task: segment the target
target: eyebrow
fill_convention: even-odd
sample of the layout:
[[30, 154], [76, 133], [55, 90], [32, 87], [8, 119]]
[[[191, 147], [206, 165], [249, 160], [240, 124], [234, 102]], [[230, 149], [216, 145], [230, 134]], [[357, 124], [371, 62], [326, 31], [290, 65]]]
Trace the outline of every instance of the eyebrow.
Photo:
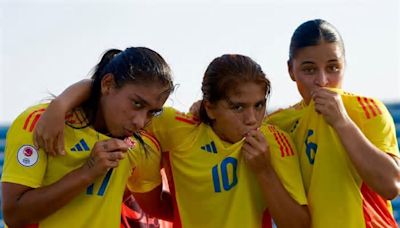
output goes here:
[[[311, 64], [315, 64], [315, 62], [309, 61], [305, 61], [300, 64], [302, 65]], [[327, 61], [328, 63], [335, 62], [339, 62], [339, 59], [331, 59]]]
[[334, 62], [339, 62], [339, 59], [332, 59], [327, 61], [329, 62], [327, 63]]
[[[241, 102], [235, 102], [229, 99], [230, 98], [225, 98], [226, 102], [227, 100], [228, 105], [245, 105], [245, 103]], [[267, 99], [265, 98], [263, 98], [263, 99], [256, 102], [255, 102], [256, 104], [261, 103], [266, 103]]]
[[301, 65], [310, 64], [316, 64], [314, 62], [310, 61], [305, 61], [301, 63]]
[[[140, 102], [144, 104], [146, 106], [150, 106], [149, 102], [148, 102], [143, 98], [140, 96], [136, 94], [134, 94], [135, 98], [130, 98], [132, 99], [136, 99]], [[152, 112], [159, 112], [163, 110], [163, 108], [158, 108], [150, 110]]]
[[140, 102], [147, 106], [149, 106], [149, 102], [147, 101], [139, 95], [135, 94], [134, 93], [135, 98], [130, 98], [132, 99], [136, 99]]

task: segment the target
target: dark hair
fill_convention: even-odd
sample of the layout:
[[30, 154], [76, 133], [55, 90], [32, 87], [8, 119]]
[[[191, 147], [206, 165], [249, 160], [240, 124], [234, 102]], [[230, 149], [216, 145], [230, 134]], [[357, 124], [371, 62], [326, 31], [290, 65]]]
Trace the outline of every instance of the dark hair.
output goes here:
[[101, 82], [104, 76], [109, 73], [112, 74], [117, 87], [119, 88], [127, 83], [146, 84], [158, 83], [162, 86], [166, 86], [167, 88], [165, 92], [169, 94], [174, 90], [170, 68], [164, 59], [156, 52], [148, 48], [142, 47], [129, 47], [123, 51], [116, 49], [110, 49], [104, 53], [100, 61], [96, 66], [92, 77], [93, 81], [89, 99], [82, 105], [90, 124], [94, 123], [93, 122], [99, 107], [98, 107], [101, 94]]
[[298, 27], [293, 34], [291, 40], [289, 50], [289, 62], [294, 58], [298, 50], [305, 47], [314, 46], [320, 44], [321, 42], [336, 43], [341, 47], [344, 56], [345, 50], [343, 41], [337, 29], [327, 21], [320, 19], [316, 19], [314, 20], [310, 20], [305, 22]]
[[199, 115], [202, 122], [207, 124], [211, 124], [211, 120], [208, 116], [205, 110], [204, 103], [203, 105], [204, 100], [214, 103], [222, 99], [227, 99], [227, 93], [238, 85], [244, 82], [254, 82], [259, 83], [265, 86], [266, 97], [269, 96], [271, 87], [270, 82], [262, 70], [261, 66], [249, 57], [243, 55], [231, 54], [226, 54], [216, 58], [209, 64], [206, 70], [203, 79], [202, 85], [203, 101], [200, 107], [200, 111]]

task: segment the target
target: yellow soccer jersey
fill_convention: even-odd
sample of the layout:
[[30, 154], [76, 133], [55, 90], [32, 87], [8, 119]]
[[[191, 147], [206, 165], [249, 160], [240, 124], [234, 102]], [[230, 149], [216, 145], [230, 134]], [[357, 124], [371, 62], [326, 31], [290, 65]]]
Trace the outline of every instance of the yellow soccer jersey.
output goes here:
[[[166, 108], [161, 116], [153, 118], [150, 128], [160, 142], [163, 152], [164, 162], [171, 192], [175, 200], [175, 217], [174, 226], [181, 227], [270, 227], [266, 225], [272, 220], [264, 213], [267, 207], [265, 203], [256, 178], [244, 163], [244, 159], [241, 155], [240, 150], [243, 144], [243, 140], [234, 144], [223, 142], [208, 125], [199, 123], [195, 118], [178, 112], [171, 108]], [[265, 124], [261, 129], [270, 146], [272, 163], [283, 184], [294, 199], [301, 204], [306, 204], [306, 198], [300, 172], [297, 154], [290, 138], [282, 131], [275, 127]]]
[[[336, 133], [326, 122], [321, 115], [315, 112], [314, 102], [310, 102], [309, 106], [301, 105], [296, 109], [291, 108], [276, 113], [268, 120], [278, 125], [281, 119], [283, 125], [292, 129], [292, 137], [299, 152], [303, 181], [306, 189], [312, 220], [312, 227], [324, 228], [335, 227], [397, 227], [392, 215], [390, 201], [385, 200], [367, 186], [362, 180], [355, 169]], [[385, 106], [378, 100], [364, 97], [339, 90], [334, 90], [341, 94], [347, 113], [370, 141], [381, 150], [398, 157], [398, 148], [393, 120]], [[293, 122], [288, 125], [288, 119]]]
[[[123, 194], [129, 177], [131, 176], [128, 186], [132, 191], [141, 192], [147, 192], [161, 184], [160, 167], [160, 152], [159, 147], [152, 138], [143, 135], [143, 140], [148, 147], [146, 153], [142, 146], [132, 137], [124, 140], [133, 146], [127, 153], [127, 157], [119, 162], [119, 167], [110, 170], [103, 176], [98, 178], [94, 183], [90, 185], [70, 202], [43, 220], [39, 222], [38, 227], [120, 227], [121, 205]], [[97, 132], [90, 127], [86, 127], [82, 121], [83, 117], [82, 113], [78, 112], [68, 118], [64, 131], [66, 156], [49, 157], [44, 151], [35, 149], [32, 145], [32, 132], [36, 122], [48, 105], [44, 104], [30, 108], [20, 115], [11, 126], [7, 135], [2, 182], [15, 183], [35, 188], [52, 184], [71, 171], [80, 167], [85, 163], [96, 141], [110, 138]]]

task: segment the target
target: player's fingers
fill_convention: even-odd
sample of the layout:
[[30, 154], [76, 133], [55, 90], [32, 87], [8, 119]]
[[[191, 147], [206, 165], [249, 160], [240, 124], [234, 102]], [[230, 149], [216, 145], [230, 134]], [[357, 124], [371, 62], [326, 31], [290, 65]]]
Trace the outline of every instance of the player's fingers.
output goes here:
[[244, 154], [247, 159], [252, 158], [250, 157], [256, 156], [257, 152], [253, 146], [247, 143], [244, 143], [241, 150], [243, 154]]
[[246, 136], [245, 139], [245, 144], [247, 144], [253, 147], [257, 147], [258, 142], [256, 138], [254, 137], [256, 136], [249, 135], [251, 136]]
[[122, 159], [126, 156], [123, 155], [126, 154], [122, 152], [118, 152], [114, 151], [115, 152], [109, 152], [108, 155], [108, 159], [112, 161], [117, 161]]
[[65, 154], [64, 143], [64, 136], [63, 132], [60, 132], [57, 137], [56, 144], [57, 153], [60, 155], [65, 155], [66, 153]]
[[262, 150], [267, 144], [264, 135], [260, 132], [258, 131], [249, 136], [246, 136], [245, 141], [245, 142], [249, 144], [255, 149]]
[[114, 168], [118, 167], [119, 163], [119, 160], [115, 160], [117, 161], [111, 161], [109, 162], [109, 166], [110, 168]]
[[119, 139], [114, 138], [103, 141], [103, 142], [102, 146], [105, 151], [120, 151], [125, 152], [129, 149], [129, 145], [127, 143], [120, 139]]
[[40, 149], [40, 145], [38, 137], [36, 133], [34, 131], [32, 138], [33, 136], [33, 142], [34, 146], [38, 151]]
[[56, 152], [54, 146], [55, 140], [51, 137], [49, 138], [45, 138], [44, 141], [45, 145], [44, 146], [45, 151], [53, 156], [57, 155], [56, 154]]

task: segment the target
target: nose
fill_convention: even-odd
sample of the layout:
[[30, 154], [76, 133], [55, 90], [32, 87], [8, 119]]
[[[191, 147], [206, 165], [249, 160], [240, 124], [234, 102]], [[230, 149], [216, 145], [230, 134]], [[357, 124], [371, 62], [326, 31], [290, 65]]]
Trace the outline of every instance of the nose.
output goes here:
[[320, 71], [316, 76], [315, 80], [314, 81], [315, 84], [321, 87], [326, 87], [328, 83], [328, 80], [327, 75], [324, 71]]
[[244, 123], [247, 125], [255, 125], [257, 122], [257, 111], [253, 108], [248, 108], [244, 114]]
[[149, 117], [148, 117], [146, 112], [139, 112], [135, 114], [135, 115], [132, 119], [132, 123], [136, 129], [134, 130], [138, 130], [144, 128], [144, 127], [149, 120]]

